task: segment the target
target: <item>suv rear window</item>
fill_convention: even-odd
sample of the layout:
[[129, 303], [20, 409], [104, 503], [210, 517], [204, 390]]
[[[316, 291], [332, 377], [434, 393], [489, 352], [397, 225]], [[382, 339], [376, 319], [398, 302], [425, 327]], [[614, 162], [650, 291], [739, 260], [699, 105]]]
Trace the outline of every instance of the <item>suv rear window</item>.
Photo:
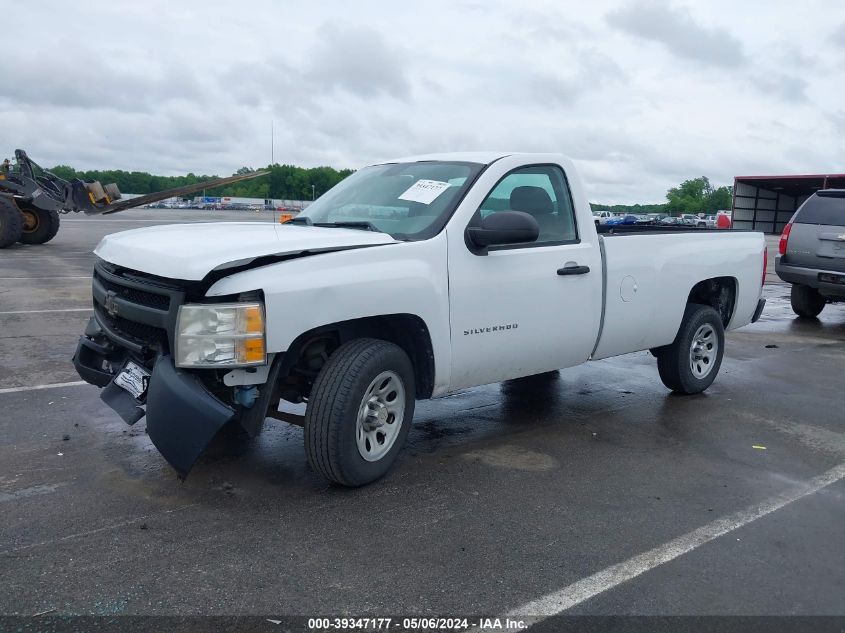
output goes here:
[[803, 224], [832, 225], [845, 226], [845, 191], [841, 194], [833, 195], [815, 194], [808, 199], [800, 209], [794, 221]]

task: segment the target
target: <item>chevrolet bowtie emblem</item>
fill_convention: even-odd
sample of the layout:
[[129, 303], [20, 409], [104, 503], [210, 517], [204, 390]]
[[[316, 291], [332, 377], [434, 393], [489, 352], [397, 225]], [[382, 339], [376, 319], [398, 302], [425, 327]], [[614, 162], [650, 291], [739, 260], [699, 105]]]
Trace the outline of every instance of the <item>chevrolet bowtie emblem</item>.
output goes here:
[[115, 302], [116, 293], [112, 291], [108, 291], [105, 298], [104, 297], [103, 306], [107, 313], [112, 317], [117, 316], [118, 312], [118, 307], [116, 301]]

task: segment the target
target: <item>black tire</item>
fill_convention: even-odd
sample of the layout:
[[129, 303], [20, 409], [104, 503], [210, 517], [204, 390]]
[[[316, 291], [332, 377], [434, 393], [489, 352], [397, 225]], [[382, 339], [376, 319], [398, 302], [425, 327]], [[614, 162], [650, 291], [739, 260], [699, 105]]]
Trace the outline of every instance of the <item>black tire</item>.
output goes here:
[[[328, 480], [350, 487], [361, 486], [382, 477], [394, 462], [405, 441], [411, 426], [415, 402], [415, 387], [413, 366], [404, 351], [395, 344], [381, 340], [363, 338], [345, 343], [332, 354], [319, 373], [311, 391], [304, 422], [304, 440], [308, 461], [313, 469]], [[401, 381], [405, 396], [402, 420], [389, 450], [378, 461], [368, 461], [361, 454], [356, 439], [359, 411], [363, 405], [368, 389], [378, 376], [386, 371], [395, 374]]]
[[24, 219], [24, 226], [19, 241], [26, 244], [42, 244], [47, 242], [54, 238], [59, 230], [60, 222], [59, 214], [53, 210], [46, 210], [35, 208], [26, 208], [21, 211]]
[[[722, 361], [724, 349], [724, 328], [719, 314], [713, 307], [697, 304], [688, 304], [678, 333], [672, 344], [655, 350], [659, 374], [663, 384], [674, 392], [682, 394], [693, 394], [700, 393], [707, 389], [716, 378]], [[699, 362], [696, 366], [706, 373], [700, 376], [693, 372], [692, 356], [693, 339], [705, 326], [709, 326], [712, 338], [709, 340], [716, 345], [715, 353], [705, 354], [708, 362]]]
[[826, 298], [819, 294], [817, 290], [806, 285], [793, 284], [791, 288], [791, 305], [793, 310], [798, 316], [812, 318], [817, 317], [821, 312], [826, 304]]
[[9, 247], [19, 241], [23, 228], [23, 217], [21, 212], [15, 203], [11, 199], [4, 196], [0, 196], [0, 249]]

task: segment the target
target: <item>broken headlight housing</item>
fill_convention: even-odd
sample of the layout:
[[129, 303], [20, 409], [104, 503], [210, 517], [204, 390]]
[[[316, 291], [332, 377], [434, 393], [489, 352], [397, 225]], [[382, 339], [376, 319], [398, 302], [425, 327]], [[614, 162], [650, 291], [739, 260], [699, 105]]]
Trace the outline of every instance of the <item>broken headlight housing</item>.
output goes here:
[[180, 306], [176, 324], [175, 359], [177, 367], [191, 368], [238, 367], [266, 364], [264, 307], [261, 303], [226, 303], [222, 304], [187, 304]]

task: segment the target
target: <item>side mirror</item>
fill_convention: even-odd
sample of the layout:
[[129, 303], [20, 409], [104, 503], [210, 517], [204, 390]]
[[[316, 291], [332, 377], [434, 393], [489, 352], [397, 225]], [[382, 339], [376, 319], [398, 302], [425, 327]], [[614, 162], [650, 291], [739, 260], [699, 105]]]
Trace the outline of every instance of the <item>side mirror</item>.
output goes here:
[[534, 217], [527, 213], [519, 211], [500, 211], [492, 214], [481, 220], [477, 226], [469, 226], [466, 230], [466, 237], [469, 243], [478, 248], [484, 248], [496, 245], [536, 242], [539, 236], [539, 225]]

